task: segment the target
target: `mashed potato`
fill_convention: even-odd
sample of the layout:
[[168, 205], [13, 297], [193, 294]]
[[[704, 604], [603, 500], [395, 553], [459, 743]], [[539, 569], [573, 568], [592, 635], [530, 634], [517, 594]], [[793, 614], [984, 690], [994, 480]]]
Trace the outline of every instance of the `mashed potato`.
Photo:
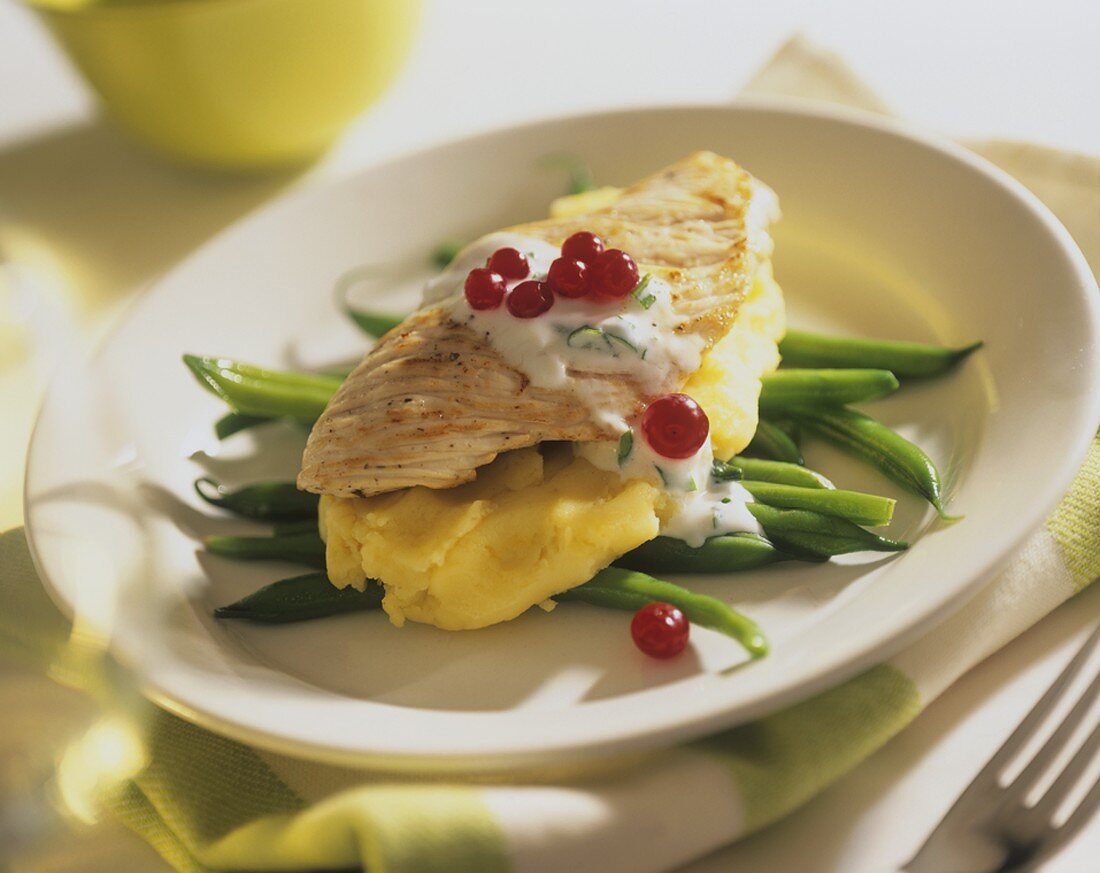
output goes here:
[[661, 494], [655, 486], [639, 480], [624, 482], [617, 473], [599, 470], [564, 446], [510, 451], [480, 470], [475, 482], [442, 491], [420, 487], [367, 499], [321, 497], [321, 521], [330, 579], [339, 586], [362, 587], [368, 575], [382, 580], [387, 588], [383, 606], [396, 626], [409, 619], [452, 630], [476, 628], [511, 619], [554, 594], [583, 583], [616, 558], [658, 534]]
[[[320, 506], [321, 533], [326, 541], [328, 577], [339, 587], [363, 587], [367, 578], [379, 579], [385, 586], [384, 609], [396, 626], [410, 619], [446, 629], [473, 629], [508, 620], [559, 592], [583, 583], [619, 556], [656, 536], [670, 505], [660, 490], [645, 481], [623, 481], [617, 473], [599, 470], [561, 445], [509, 451], [479, 470], [476, 481], [444, 491], [421, 487], [365, 499], [322, 496]], [[777, 344], [785, 332], [784, 299], [769, 264], [762, 266], [730, 332], [705, 355], [701, 366], [682, 389], [702, 405], [710, 420], [715, 457], [728, 458], [746, 447], [756, 430], [761, 377], [779, 364]], [[555, 201], [551, 211], [555, 218], [613, 202], [619, 189], [605, 188]]]
[[773, 278], [771, 263], [761, 267], [730, 331], [704, 357], [699, 370], [689, 378], [682, 390], [696, 400], [706, 411], [711, 425], [711, 437], [716, 457], [726, 459], [740, 452], [751, 440], [758, 424], [758, 406], [762, 375], [775, 369], [779, 363], [778, 343], [786, 331], [785, 307], [781, 289]]

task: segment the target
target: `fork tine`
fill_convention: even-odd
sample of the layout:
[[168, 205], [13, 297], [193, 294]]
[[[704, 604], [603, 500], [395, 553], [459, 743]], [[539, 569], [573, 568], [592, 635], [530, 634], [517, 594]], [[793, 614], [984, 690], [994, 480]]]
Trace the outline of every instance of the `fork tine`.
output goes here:
[[1041, 748], [1006, 789], [1006, 794], [1023, 800], [1025, 795], [1031, 790], [1056, 757], [1062, 752], [1070, 738], [1087, 716], [1097, 695], [1100, 694], [1100, 672]]
[[1084, 667], [1100, 639], [1100, 626], [1096, 627], [1058, 677], [1028, 713], [1005, 742], [994, 754], [969, 786], [963, 796], [983, 789], [997, 782], [998, 777], [1005, 764], [1020, 751], [1052, 708]]
[[1031, 709], [1011, 735], [997, 751], [982, 770], [978, 778], [986, 777], [992, 770], [994, 778], [1004, 765], [1020, 750], [1062, 696], [1084, 668], [1097, 644], [1100, 640], [1100, 625], [1088, 635], [1089, 637], [1055, 680], [1053, 684]]
[[1059, 845], [1069, 841], [1091, 818], [1100, 806], [1100, 779], [1092, 785], [1092, 787], [1064, 823], [1056, 829]]
[[1041, 865], [1064, 846], [1069, 843], [1090, 820], [1100, 806], [1100, 779], [1092, 787], [1067, 819], [1061, 826], [1049, 829], [1037, 851], [1028, 858], [1028, 863], [1019, 869], [1030, 871]]
[[1098, 724], [1030, 812], [1045, 821], [1049, 822], [1053, 814], [1065, 799], [1087, 769], [1100, 745], [1100, 724]]
[[[1100, 641], [1100, 628], [1098, 624], [1047, 690], [957, 799], [903, 869], [908, 870], [936, 870], [945, 845], [951, 843], [951, 833], [966, 827], [972, 836], [998, 840], [1007, 854], [1004, 869], [1032, 869], [1039, 855], [1069, 840], [1100, 805], [1100, 780], [1095, 784], [1062, 826], [1054, 829], [1049, 823], [1050, 815], [1041, 820], [1028, 814], [1033, 812], [1005, 795], [1016, 794], [1030, 763], [1008, 788], [1001, 788], [999, 777], [1006, 764], [1021, 751], [1089, 662]], [[1045, 794], [1043, 800], [1052, 804], [1081, 777], [1100, 742], [1100, 732], [1093, 732]], [[1094, 697], [1096, 686], [1096, 681], [1074, 705], [1067, 719], [1076, 723]], [[1005, 828], [1006, 824], [1020, 825], [1015, 834]], [[1055, 728], [1054, 735], [1068, 733], [1062, 728]]]

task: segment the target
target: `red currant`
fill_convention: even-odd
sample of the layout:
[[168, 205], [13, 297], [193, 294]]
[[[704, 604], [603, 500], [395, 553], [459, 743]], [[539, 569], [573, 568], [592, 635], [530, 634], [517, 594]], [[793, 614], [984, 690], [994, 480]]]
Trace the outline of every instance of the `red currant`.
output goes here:
[[589, 274], [591, 293], [598, 297], [616, 299], [625, 298], [637, 286], [639, 279], [638, 267], [632, 258], [623, 251], [616, 249], [611, 249], [604, 252], [590, 265]]
[[499, 307], [504, 297], [506, 287], [504, 278], [499, 274], [487, 268], [474, 268], [467, 276], [464, 286], [465, 296], [471, 308], [478, 310], [494, 309]]
[[547, 311], [552, 307], [554, 300], [553, 295], [547, 283], [529, 280], [520, 283], [507, 295], [506, 306], [512, 315], [519, 318], [531, 318], [536, 317]]
[[604, 250], [604, 242], [599, 236], [587, 231], [579, 231], [567, 238], [562, 246], [562, 255], [568, 259], [580, 261], [586, 264], [592, 263]]
[[690, 623], [679, 608], [671, 604], [663, 602], [654, 602], [641, 607], [635, 614], [631, 623], [631, 635], [636, 646], [645, 654], [654, 658], [664, 659], [673, 657], [683, 651], [687, 645], [690, 633]]
[[559, 257], [552, 262], [547, 275], [547, 281], [554, 292], [561, 296], [571, 298], [577, 298], [585, 296], [589, 291], [586, 265], [582, 261]]
[[494, 252], [487, 263], [489, 269], [508, 279], [518, 280], [526, 278], [531, 273], [526, 256], [513, 247], [505, 247]]
[[644, 411], [641, 423], [641, 429], [649, 445], [661, 456], [674, 459], [685, 459], [695, 454], [705, 442], [709, 433], [709, 421], [705, 412], [692, 398], [684, 394], [676, 393], [663, 396], [651, 402]]

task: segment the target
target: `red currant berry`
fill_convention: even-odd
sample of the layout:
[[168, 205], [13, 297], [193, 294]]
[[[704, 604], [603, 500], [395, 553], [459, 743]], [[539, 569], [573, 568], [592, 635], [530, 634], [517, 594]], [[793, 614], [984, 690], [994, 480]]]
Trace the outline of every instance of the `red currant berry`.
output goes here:
[[709, 433], [709, 421], [705, 412], [692, 398], [684, 394], [675, 393], [663, 396], [651, 402], [644, 411], [641, 423], [641, 429], [649, 445], [661, 456], [674, 459], [685, 459], [695, 454], [705, 442]]
[[487, 265], [489, 269], [508, 279], [518, 280], [526, 278], [531, 273], [526, 256], [514, 248], [506, 247], [497, 250], [489, 259]]
[[544, 282], [530, 280], [519, 283], [507, 296], [506, 305], [509, 312], [514, 316], [520, 318], [534, 318], [549, 310], [553, 306], [554, 298], [548, 285]]
[[554, 292], [561, 296], [571, 298], [577, 298], [585, 296], [588, 292], [587, 267], [583, 262], [562, 257], [556, 259], [552, 262], [547, 275], [547, 281]]
[[504, 278], [499, 274], [487, 268], [474, 268], [468, 275], [464, 284], [465, 296], [471, 308], [478, 310], [494, 309], [499, 307], [504, 297], [506, 287]]
[[636, 646], [645, 654], [651, 657], [661, 659], [671, 658], [684, 650], [688, 642], [690, 633], [690, 623], [679, 608], [671, 604], [662, 602], [654, 602], [641, 607], [635, 614], [631, 623], [631, 635]]
[[579, 231], [567, 238], [562, 246], [562, 255], [568, 259], [580, 261], [586, 264], [592, 263], [604, 250], [604, 242], [599, 236], [587, 231]]
[[614, 299], [625, 298], [637, 286], [639, 279], [638, 267], [630, 256], [618, 249], [611, 249], [604, 252], [590, 265], [589, 274], [591, 293], [598, 297]]

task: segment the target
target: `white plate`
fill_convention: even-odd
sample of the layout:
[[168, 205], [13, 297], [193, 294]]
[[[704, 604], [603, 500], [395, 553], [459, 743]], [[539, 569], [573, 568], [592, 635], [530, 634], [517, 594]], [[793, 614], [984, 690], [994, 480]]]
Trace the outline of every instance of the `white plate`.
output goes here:
[[[485, 769], [640, 750], [693, 737], [764, 714], [881, 660], [956, 607], [1037, 526], [1066, 487], [1098, 423], [1096, 282], [1064, 229], [1024, 188], [964, 150], [861, 115], [753, 103], [733, 108], [655, 108], [558, 119], [478, 136], [372, 168], [341, 184], [298, 192], [248, 218], [180, 265], [143, 298], [87, 373], [73, 372], [52, 387], [35, 435], [28, 469], [26, 518], [41, 575], [60, 604], [114, 628], [115, 644], [157, 701], [188, 718], [264, 746], [320, 758], [385, 766]], [[334, 312], [330, 294], [338, 276], [361, 263], [401, 265], [401, 294], [414, 293], [425, 254], [438, 242], [543, 215], [564, 180], [539, 164], [541, 156], [564, 149], [586, 157], [600, 183], [626, 183], [701, 147], [730, 155], [777, 190], [783, 206], [775, 263], [795, 323], [860, 334], [959, 343], [982, 337], [988, 346], [950, 378], [907, 388], [874, 410], [928, 449], [946, 474], [950, 508], [968, 517], [953, 527], [938, 526], [922, 502], [902, 495], [892, 534], [916, 542], [908, 553], [889, 559], [861, 557], [823, 566], [791, 565], [690, 583], [738, 605], [762, 623], [774, 646], [769, 658], [743, 667], [736, 644], [699, 630], [688, 653], [666, 664], [645, 659], [630, 644], [627, 615], [570, 604], [482, 631], [451, 633], [417, 625], [396, 630], [378, 613], [275, 628], [215, 622], [210, 610], [294, 569], [233, 564], [197, 554], [196, 534], [247, 529], [248, 524], [211, 518], [189, 487], [207, 469], [228, 480], [291, 474], [302, 437], [287, 427], [235, 438], [215, 458], [189, 457], [200, 450], [218, 451], [209, 426], [224, 411], [180, 365], [181, 352], [221, 354], [270, 365], [323, 364], [364, 343]], [[846, 486], [898, 494], [890, 482], [815, 446], [807, 459]], [[108, 608], [121, 579], [133, 579], [116, 609]]]

